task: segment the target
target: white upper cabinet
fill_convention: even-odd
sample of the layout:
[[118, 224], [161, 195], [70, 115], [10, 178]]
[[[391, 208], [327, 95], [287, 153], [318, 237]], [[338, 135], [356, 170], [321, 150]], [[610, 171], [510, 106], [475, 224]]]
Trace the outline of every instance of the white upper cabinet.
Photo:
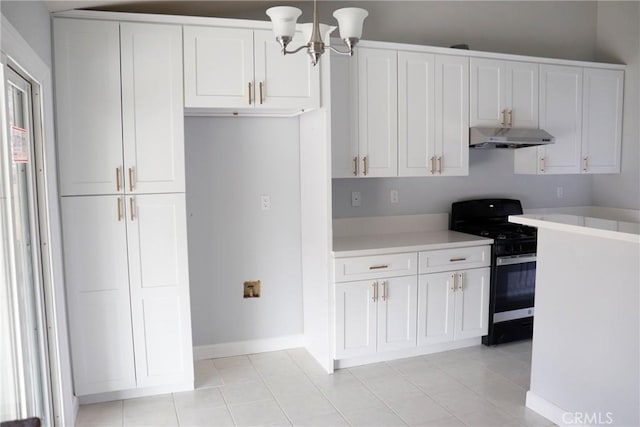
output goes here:
[[538, 128], [538, 64], [532, 63], [476, 58], [471, 58], [470, 63], [470, 126], [497, 127]]
[[54, 19], [54, 45], [55, 49], [57, 120], [61, 190], [62, 196], [134, 193], [184, 192], [184, 148], [182, 74], [182, 38], [180, 25], [140, 24], [78, 20], [72, 19]]
[[390, 177], [397, 176], [398, 170], [397, 156], [398, 152], [397, 111], [397, 52], [393, 50], [358, 48], [358, 114], [359, 132], [360, 176], [383, 177]]
[[358, 110], [357, 99], [358, 95], [357, 60], [357, 49], [352, 57], [338, 55], [332, 52], [331, 57], [331, 128], [332, 178], [346, 178], [359, 176], [360, 168], [358, 145]]
[[[308, 57], [302, 53], [294, 55], [282, 55], [280, 46], [275, 39], [272, 31], [217, 27], [184, 26], [184, 44], [185, 108], [258, 109], [292, 111], [310, 109], [319, 107], [319, 67], [313, 67]], [[289, 48], [297, 46], [294, 41]]]
[[[281, 51], [281, 47], [275, 38], [272, 30], [255, 30], [254, 34], [256, 107], [269, 109], [276, 108], [305, 110], [319, 107], [319, 65], [313, 66], [308, 56], [303, 51], [297, 54], [283, 55]], [[293, 42], [287, 47], [291, 50], [295, 50], [300, 45], [296, 42], [301, 39], [302, 35], [299, 31]]]
[[88, 21], [71, 19], [54, 19], [53, 26], [54, 35], [56, 94], [57, 138], [61, 195], [122, 193], [124, 188], [123, 181], [123, 150], [122, 143], [119, 22]]
[[623, 83], [624, 71], [617, 70], [595, 69], [584, 68], [583, 75], [582, 150], [582, 173], [619, 173], [622, 132]]
[[182, 35], [180, 26], [132, 23], [121, 23], [122, 96], [125, 184], [127, 193], [146, 193], [181, 192], [185, 191], [182, 55]]
[[468, 58], [410, 52], [398, 52], [398, 142], [399, 176], [468, 175], [468, 98], [469, 94], [468, 83], [469, 73]]
[[239, 108], [253, 106], [253, 85], [254, 65], [253, 30], [246, 29], [184, 26], [183, 32], [184, 38], [184, 66], [185, 106], [200, 108], [233, 107]]

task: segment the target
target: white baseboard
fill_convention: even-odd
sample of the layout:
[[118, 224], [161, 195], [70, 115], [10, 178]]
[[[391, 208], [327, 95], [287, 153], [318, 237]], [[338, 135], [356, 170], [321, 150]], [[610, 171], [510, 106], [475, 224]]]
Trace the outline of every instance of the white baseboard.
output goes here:
[[150, 396], [185, 391], [189, 391], [194, 389], [194, 381], [188, 381], [181, 383], [164, 386], [125, 390], [79, 396], [79, 401], [80, 405], [102, 402]]
[[233, 342], [199, 346], [195, 346], [193, 350], [194, 360], [198, 360], [243, 355], [282, 350], [294, 348], [303, 347], [305, 342], [303, 333], [298, 335], [294, 335], [270, 338], [254, 340]]
[[539, 396], [531, 391], [527, 391], [526, 396], [526, 407], [551, 421], [558, 426], [563, 426], [567, 425], [562, 416], [567, 412], [554, 404]]
[[481, 345], [481, 338], [471, 338], [469, 339], [455, 341], [439, 344], [435, 344], [422, 347], [416, 347], [393, 351], [378, 353], [372, 355], [352, 358], [335, 360], [334, 364], [336, 369], [340, 369], [367, 364], [393, 360], [435, 353], [468, 347], [472, 346]]

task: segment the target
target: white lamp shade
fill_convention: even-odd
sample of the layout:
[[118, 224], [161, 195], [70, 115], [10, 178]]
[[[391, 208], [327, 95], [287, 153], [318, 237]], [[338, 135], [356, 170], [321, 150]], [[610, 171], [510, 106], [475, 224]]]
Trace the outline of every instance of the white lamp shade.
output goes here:
[[[306, 43], [310, 41], [313, 30], [313, 23], [307, 23], [301, 24], [298, 27], [301, 31], [303, 35], [303, 43]], [[320, 31], [320, 35], [325, 44], [328, 44], [329, 38], [330, 33], [334, 31], [337, 27], [324, 24], [320, 23], [319, 25]]]
[[363, 21], [368, 15], [368, 11], [360, 8], [343, 8], [335, 11], [333, 15], [336, 19], [338, 21], [341, 39], [349, 39], [351, 38], [360, 39], [362, 35]]
[[300, 9], [288, 6], [278, 6], [267, 9], [266, 13], [272, 21], [274, 34], [277, 38], [286, 36], [293, 38], [295, 32], [297, 19], [302, 13]]

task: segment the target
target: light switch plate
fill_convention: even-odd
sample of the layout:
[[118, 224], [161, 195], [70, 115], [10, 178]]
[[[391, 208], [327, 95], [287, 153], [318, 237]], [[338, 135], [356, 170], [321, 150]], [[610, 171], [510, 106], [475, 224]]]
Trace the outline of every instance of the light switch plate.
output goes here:
[[271, 205], [270, 196], [266, 195], [262, 195], [260, 200], [261, 202], [261, 210], [265, 211], [269, 211], [271, 209]]
[[390, 202], [393, 204], [395, 204], [399, 202], [398, 194], [398, 190], [391, 190], [390, 193]]

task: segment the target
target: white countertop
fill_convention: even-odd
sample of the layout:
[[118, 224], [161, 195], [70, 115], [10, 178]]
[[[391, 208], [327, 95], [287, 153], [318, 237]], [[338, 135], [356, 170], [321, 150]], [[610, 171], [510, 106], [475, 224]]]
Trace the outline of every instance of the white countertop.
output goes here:
[[555, 230], [572, 232], [604, 238], [640, 243], [640, 224], [636, 223], [573, 215], [561, 214], [548, 214], [540, 215], [528, 214], [524, 215], [509, 216], [510, 222], [524, 225]]
[[448, 230], [437, 231], [387, 234], [343, 237], [334, 237], [333, 246], [333, 254], [335, 258], [375, 255], [396, 253], [455, 248], [473, 246], [479, 246], [492, 244], [493, 240], [482, 237]]

